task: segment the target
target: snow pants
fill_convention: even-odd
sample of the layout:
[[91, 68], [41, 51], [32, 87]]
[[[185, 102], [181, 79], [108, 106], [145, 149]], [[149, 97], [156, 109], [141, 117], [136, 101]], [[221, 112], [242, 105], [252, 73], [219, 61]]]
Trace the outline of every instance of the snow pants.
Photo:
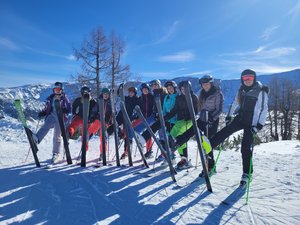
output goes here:
[[[180, 121], [176, 121], [176, 122], [172, 128], [170, 132], [170, 135], [175, 138], [180, 135], [184, 133], [190, 128], [192, 127], [192, 121], [190, 120], [187, 121], [183, 120], [178, 120]], [[185, 149], [187, 148], [187, 144], [185, 143], [183, 143], [178, 149], [178, 151], [180, 155], [184, 155], [184, 148]], [[187, 153], [187, 152], [185, 153], [186, 155]]]
[[[251, 125], [246, 125], [242, 124], [242, 121], [241, 121], [239, 116], [236, 116], [233, 121], [221, 130], [214, 135], [210, 140], [210, 142], [213, 148], [217, 147], [220, 144], [228, 137], [234, 133], [238, 131], [243, 129], [243, 136], [241, 146], [242, 161], [243, 167], [243, 173], [245, 173], [249, 174], [250, 166], [250, 162], [252, 158], [253, 152], [253, 134], [251, 131]], [[251, 170], [253, 173], [253, 167], [252, 165]]]
[[50, 129], [54, 128], [53, 141], [53, 148], [52, 150], [53, 154], [60, 153], [61, 149], [62, 140], [61, 131], [59, 124], [59, 123], [56, 112], [51, 112], [45, 119], [45, 121], [43, 125], [38, 131], [36, 135], [40, 143], [40, 141], [42, 141], [45, 136], [46, 136]]

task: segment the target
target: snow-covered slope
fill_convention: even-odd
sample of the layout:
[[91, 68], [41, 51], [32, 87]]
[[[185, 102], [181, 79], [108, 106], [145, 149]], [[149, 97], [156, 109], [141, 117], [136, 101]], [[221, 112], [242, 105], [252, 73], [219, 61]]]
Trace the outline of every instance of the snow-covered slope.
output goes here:
[[[173, 183], [168, 172], [158, 171], [147, 176], [147, 171], [141, 164], [140, 157], [133, 147], [134, 167], [127, 167], [127, 160], [122, 161], [122, 167], [116, 167], [113, 159], [115, 154], [112, 149], [109, 153], [109, 161], [112, 165], [99, 168], [92, 167], [99, 154], [99, 139], [96, 137], [91, 140], [87, 158], [88, 163], [86, 169], [75, 164], [80, 148], [80, 141], [71, 140], [70, 147], [74, 164], [69, 166], [63, 161], [50, 169], [36, 168], [30, 151], [27, 158], [29, 148], [24, 131], [15, 119], [6, 117], [6, 121], [0, 120], [0, 215], [0, 224], [109, 224], [231, 224], [300, 224], [300, 168], [299, 164], [300, 154], [300, 141], [290, 141], [274, 142], [254, 147], [254, 176], [251, 185], [249, 204], [245, 206], [245, 196], [234, 198], [241, 174], [241, 153], [230, 150], [222, 152], [217, 167], [217, 174], [210, 178], [214, 193], [209, 193], [203, 180], [188, 185], [184, 185], [197, 177], [200, 171], [200, 167], [190, 169], [189, 172], [183, 171], [177, 176], [179, 186]], [[52, 136], [51, 131], [39, 146], [38, 156], [43, 163], [51, 158]], [[190, 157], [196, 166], [196, 151], [195, 142], [190, 141], [188, 145]], [[220, 203], [225, 199], [233, 201], [232, 205], [227, 205]], [[113, 136], [110, 140], [111, 150], [113, 145]], [[147, 160], [153, 168], [153, 160]], [[32, 128], [37, 124], [29, 123]]]

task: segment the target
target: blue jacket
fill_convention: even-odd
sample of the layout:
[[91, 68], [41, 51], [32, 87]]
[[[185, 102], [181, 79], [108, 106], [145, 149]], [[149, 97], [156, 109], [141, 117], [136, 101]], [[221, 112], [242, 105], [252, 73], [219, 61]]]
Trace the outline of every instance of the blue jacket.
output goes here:
[[[178, 95], [178, 93], [173, 93], [175, 94], [169, 94], [164, 97], [163, 106], [163, 114], [164, 116], [169, 112], [172, 110], [175, 105], [176, 99]], [[175, 124], [177, 120], [177, 115], [176, 115], [170, 119], [169, 118], [169, 122]]]

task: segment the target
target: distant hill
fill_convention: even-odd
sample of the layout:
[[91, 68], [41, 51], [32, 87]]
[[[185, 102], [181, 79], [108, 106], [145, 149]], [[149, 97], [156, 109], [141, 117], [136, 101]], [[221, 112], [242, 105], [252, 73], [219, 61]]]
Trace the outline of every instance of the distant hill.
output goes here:
[[[25, 108], [25, 115], [32, 118], [37, 119], [37, 112], [41, 110], [43, 106], [43, 103], [46, 99], [52, 92], [52, 84], [40, 84], [38, 85], [27, 85], [18, 87], [8, 88], [0, 88], [0, 118], [6, 115], [9, 115], [15, 118], [17, 117], [13, 104], [13, 100], [17, 97], [21, 99]], [[225, 97], [224, 108], [225, 113], [232, 102], [240, 85], [240, 79], [233, 79], [231, 80], [216, 80], [222, 91]], [[296, 70], [268, 75], [261, 75], [257, 77], [257, 80], [262, 82], [263, 84], [268, 85], [273, 78], [283, 79], [288, 80], [292, 82], [300, 87], [300, 69]], [[76, 83], [65, 83], [64, 85], [66, 94], [72, 102], [78, 95], [79, 97], [80, 84]], [[187, 80], [191, 81], [192, 88], [198, 96], [200, 90], [199, 79], [192, 77], [177, 77], [172, 80], [178, 83], [183, 80]], [[140, 94], [139, 86], [141, 82], [129, 82], [129, 84], [138, 87], [139, 92]], [[161, 80], [163, 85], [167, 80]], [[126, 87], [129, 85], [127, 83]]]

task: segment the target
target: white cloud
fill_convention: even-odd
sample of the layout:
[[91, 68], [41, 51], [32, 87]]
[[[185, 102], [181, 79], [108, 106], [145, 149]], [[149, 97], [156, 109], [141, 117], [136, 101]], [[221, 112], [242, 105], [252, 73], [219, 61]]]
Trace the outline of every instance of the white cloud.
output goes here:
[[153, 44], [159, 44], [164, 43], [170, 40], [170, 39], [176, 31], [178, 27], [179, 23], [179, 21], [175, 21], [165, 32], [163, 36], [158, 39], [160, 40], [158, 40]]
[[293, 7], [289, 10], [288, 15], [295, 15], [299, 13], [300, 11], [300, 1], [299, 1], [293, 6], [295, 7]]
[[49, 56], [55, 57], [64, 58], [68, 60], [72, 61], [76, 60], [75, 56], [71, 54], [69, 55], [64, 55], [59, 53], [43, 50], [38, 49], [27, 46], [26, 45], [26, 49], [27, 49], [35, 53], [36, 53]]
[[180, 75], [182, 76], [199, 76], [200, 75], [211, 74], [212, 72], [208, 70], [206, 71], [198, 71], [185, 74]]
[[269, 27], [264, 30], [262, 35], [259, 37], [266, 41], [270, 39], [270, 38], [275, 32], [279, 27], [280, 26], [271, 26], [273, 27]]
[[194, 53], [191, 51], [183, 51], [168, 55], [167, 55], [159, 57], [159, 61], [164, 62], [187, 62], [192, 61], [195, 57]]
[[219, 56], [228, 56], [244, 58], [259, 59], [272, 59], [290, 55], [296, 52], [296, 48], [292, 47], [281, 47], [268, 49], [268, 47], [266, 46], [261, 46], [256, 49], [252, 51], [244, 52], [228, 53], [220, 54]]
[[2, 46], [8, 49], [16, 51], [20, 50], [21, 48], [11, 40], [3, 37], [0, 37], [0, 46]]

